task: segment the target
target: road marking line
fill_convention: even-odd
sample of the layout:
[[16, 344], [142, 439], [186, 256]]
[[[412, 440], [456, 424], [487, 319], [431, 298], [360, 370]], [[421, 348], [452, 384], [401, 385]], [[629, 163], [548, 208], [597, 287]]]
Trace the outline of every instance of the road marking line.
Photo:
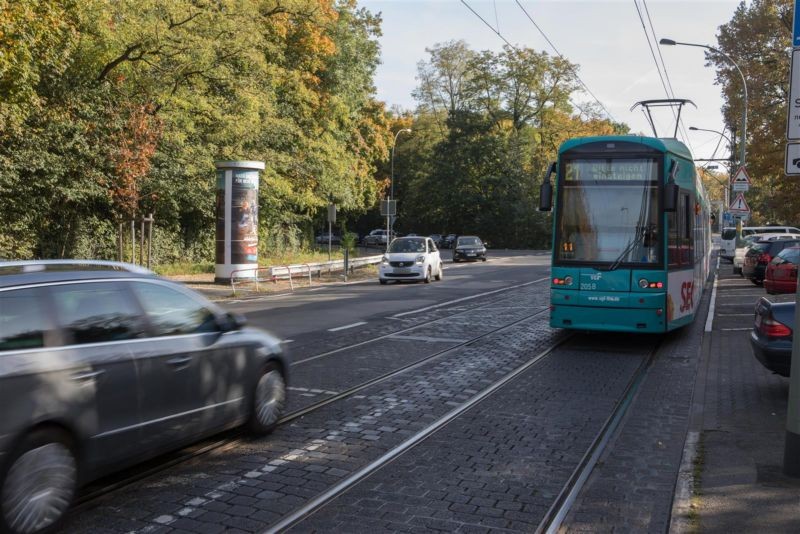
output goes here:
[[754, 316], [754, 313], [718, 313], [720, 314], [716, 314], [720, 317], [736, 317], [743, 316], [750, 317]]
[[715, 314], [717, 293], [718, 281], [719, 280], [718, 276], [715, 276], [712, 292], [710, 299], [710, 304], [706, 322], [704, 330], [706, 332], [710, 332], [712, 331], [714, 315]]
[[342, 326], [328, 329], [329, 332], [334, 332], [352, 328], [363, 325], [367, 324], [367, 322], [362, 321], [360, 322], [354, 323], [347, 325]]
[[425, 311], [460, 302], [508, 290], [523, 287], [540, 282], [545, 280], [549, 280], [549, 277], [545, 277], [537, 280], [494, 290], [449, 301], [426, 307], [393, 315], [392, 317], [396, 318]]
[[725, 328], [719, 329], [722, 331], [749, 331], [753, 329], [753, 327], [747, 327], [745, 328]]
[[408, 336], [396, 335], [394, 336], [390, 336], [389, 339], [398, 340], [420, 341], [433, 342], [463, 343], [467, 340], [462, 339], [448, 338], [438, 338], [426, 336]]
[[292, 343], [296, 340], [290, 339], [286, 339], [282, 341], [284, 342], [283, 343], [289, 344], [287, 343]]

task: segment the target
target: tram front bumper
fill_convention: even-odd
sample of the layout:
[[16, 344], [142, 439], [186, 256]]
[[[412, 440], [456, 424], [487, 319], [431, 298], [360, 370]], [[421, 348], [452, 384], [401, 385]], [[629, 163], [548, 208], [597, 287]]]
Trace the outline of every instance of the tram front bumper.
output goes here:
[[664, 333], [667, 328], [667, 310], [664, 304], [666, 299], [664, 293], [633, 293], [603, 294], [567, 291], [552, 290], [550, 322], [550, 327], [583, 330], [648, 333]]

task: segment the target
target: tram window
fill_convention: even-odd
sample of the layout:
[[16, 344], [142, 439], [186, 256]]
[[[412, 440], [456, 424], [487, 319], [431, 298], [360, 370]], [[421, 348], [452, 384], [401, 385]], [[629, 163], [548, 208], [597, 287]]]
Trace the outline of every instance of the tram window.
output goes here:
[[667, 236], [668, 240], [668, 265], [671, 267], [677, 267], [680, 265], [679, 242], [679, 233], [677, 213], [675, 212], [667, 212], [667, 222], [668, 232]]

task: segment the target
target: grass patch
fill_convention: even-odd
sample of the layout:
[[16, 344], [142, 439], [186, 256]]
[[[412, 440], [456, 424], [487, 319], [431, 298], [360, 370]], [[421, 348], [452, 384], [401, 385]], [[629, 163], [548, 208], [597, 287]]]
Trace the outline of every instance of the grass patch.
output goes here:
[[[259, 266], [268, 267], [288, 265], [295, 265], [309, 263], [322, 263], [328, 261], [327, 249], [321, 250], [312, 250], [289, 252], [259, 258]], [[200, 274], [215, 273], [215, 263], [187, 263], [162, 264], [154, 267], [154, 271], [161, 276], [174, 276]], [[331, 260], [343, 260], [343, 250], [337, 246], [331, 249]], [[378, 249], [374, 252], [370, 251], [367, 255], [379, 254], [383, 251]], [[358, 257], [358, 253], [351, 253], [350, 258]]]
[[212, 263], [190, 263], [181, 263], [158, 265], [153, 270], [158, 274], [162, 276], [171, 276], [193, 274], [198, 274], [215, 273], [215, 265]]
[[693, 464], [692, 479], [692, 494], [690, 499], [689, 520], [689, 531], [693, 534], [701, 532], [700, 517], [700, 511], [702, 504], [702, 491], [701, 487], [705, 456], [704, 434], [701, 432], [697, 445], [696, 453]]

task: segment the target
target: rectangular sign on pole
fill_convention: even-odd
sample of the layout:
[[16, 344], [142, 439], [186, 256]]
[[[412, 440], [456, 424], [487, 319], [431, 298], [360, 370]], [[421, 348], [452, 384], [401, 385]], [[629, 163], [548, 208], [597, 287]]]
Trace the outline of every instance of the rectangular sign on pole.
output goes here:
[[785, 154], [785, 174], [790, 176], [795, 175], [800, 175], [800, 143], [787, 143]]
[[800, 48], [795, 48], [792, 52], [790, 83], [790, 94], [788, 110], [787, 131], [787, 140], [793, 140], [800, 141]]
[[792, 47], [800, 47], [800, 15], [797, 8], [797, 2], [795, 2], [795, 6], [793, 20], [793, 42]]
[[397, 200], [382, 200], [380, 206], [380, 216], [392, 216], [396, 215], [396, 206]]

